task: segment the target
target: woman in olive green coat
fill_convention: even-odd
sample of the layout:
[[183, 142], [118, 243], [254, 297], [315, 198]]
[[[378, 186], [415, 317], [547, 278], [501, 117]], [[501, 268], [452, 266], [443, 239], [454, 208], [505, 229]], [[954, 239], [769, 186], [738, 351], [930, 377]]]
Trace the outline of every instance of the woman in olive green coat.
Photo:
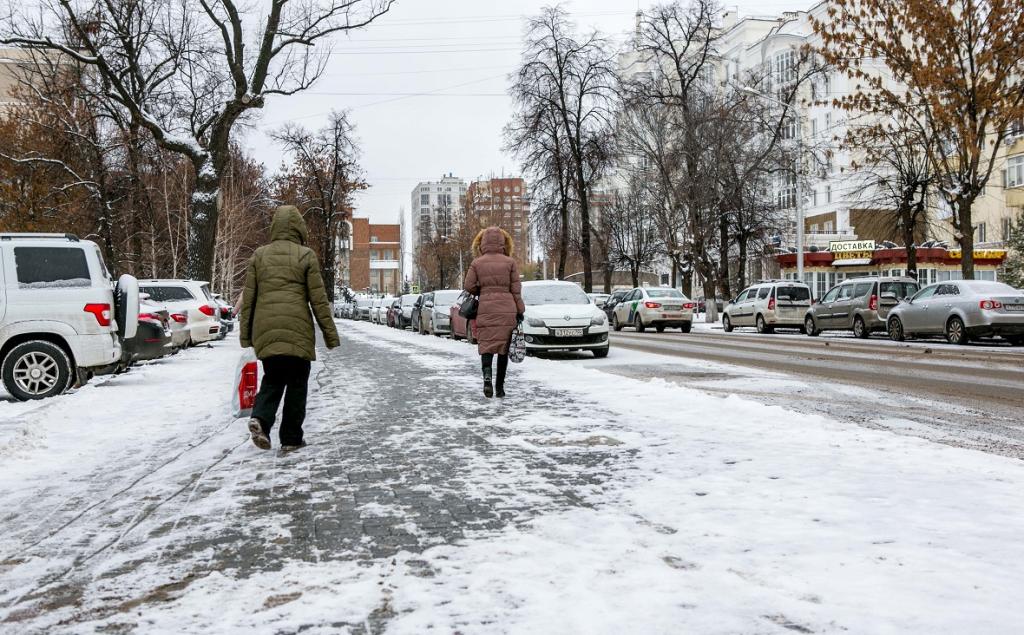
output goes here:
[[308, 246], [308, 229], [299, 211], [291, 205], [276, 209], [271, 226], [271, 243], [257, 249], [249, 264], [240, 313], [240, 341], [242, 347], [253, 347], [263, 366], [264, 374], [249, 425], [252, 441], [262, 449], [270, 449], [269, 434], [275, 420], [277, 410], [283, 396], [284, 406], [279, 434], [282, 447], [289, 450], [304, 445], [302, 426], [305, 415], [307, 388], [311, 362], [316, 359], [315, 346], [314, 315], [329, 350], [340, 344], [316, 254]]

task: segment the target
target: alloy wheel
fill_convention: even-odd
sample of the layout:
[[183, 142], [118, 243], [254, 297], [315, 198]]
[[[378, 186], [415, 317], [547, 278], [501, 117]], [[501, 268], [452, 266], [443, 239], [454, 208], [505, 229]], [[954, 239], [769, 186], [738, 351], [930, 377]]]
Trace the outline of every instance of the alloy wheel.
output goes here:
[[44, 394], [53, 389], [58, 383], [60, 374], [57, 360], [48, 354], [41, 352], [29, 352], [16, 361], [13, 370], [14, 381], [21, 390], [33, 396]]

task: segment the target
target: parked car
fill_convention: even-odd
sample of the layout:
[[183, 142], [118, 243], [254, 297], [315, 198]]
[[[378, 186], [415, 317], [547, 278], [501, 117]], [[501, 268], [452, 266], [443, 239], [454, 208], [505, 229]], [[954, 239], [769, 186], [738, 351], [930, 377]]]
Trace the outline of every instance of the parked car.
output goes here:
[[184, 316], [188, 337], [187, 345], [194, 345], [218, 339], [222, 328], [217, 305], [214, 301], [208, 283], [201, 281], [161, 279], [140, 281], [140, 290], [150, 296], [151, 303], [166, 307], [171, 313]]
[[221, 328], [218, 339], [224, 340], [234, 329], [235, 323], [233, 307], [223, 300], [221, 294], [212, 294], [213, 299], [218, 311], [218, 318], [221, 324]]
[[613, 319], [613, 314], [615, 306], [622, 300], [622, 298], [631, 293], [632, 289], [615, 290], [606, 301], [602, 308], [610, 323]]
[[890, 339], [901, 342], [907, 337], [922, 335], [944, 335], [949, 343], [966, 344], [972, 339], [991, 336], [999, 336], [1015, 346], [1024, 345], [1024, 294], [1005, 283], [976, 280], [962, 280], [936, 283], [923, 288], [911, 298], [904, 300], [890, 310], [887, 323]]
[[394, 328], [398, 327], [398, 321], [402, 311], [402, 301], [400, 297], [396, 297], [388, 308], [387, 311], [386, 322], [387, 326]]
[[125, 348], [131, 356], [132, 362], [151, 360], [160, 358], [175, 352], [172, 335], [172, 329], [170, 315], [167, 309], [151, 303], [146, 300], [141, 300], [138, 318], [138, 329], [135, 337], [124, 342]]
[[647, 288], [639, 287], [634, 289], [615, 305], [612, 316], [614, 330], [619, 331], [625, 326], [633, 326], [637, 332], [644, 332], [648, 326], [653, 326], [659, 333], [670, 327], [680, 328], [683, 333], [691, 332], [693, 311], [697, 305], [677, 289], [666, 287]]
[[458, 296], [449, 309], [450, 338], [454, 340], [459, 340], [464, 339], [472, 344], [476, 342], [475, 331], [475, 320], [468, 320], [462, 317], [459, 312], [463, 303], [470, 297], [467, 293], [463, 292]]
[[724, 332], [730, 332], [736, 327], [755, 327], [758, 333], [771, 333], [776, 328], [791, 328], [803, 330], [805, 317], [812, 304], [811, 291], [808, 285], [794, 280], [770, 280], [753, 284], [742, 291], [724, 307], [722, 320]]
[[526, 310], [524, 315], [523, 330], [528, 352], [590, 350], [598, 358], [606, 357], [609, 352], [609, 327], [607, 317], [601, 309], [594, 304], [580, 286], [573, 282], [543, 280], [523, 282], [522, 295]]
[[808, 335], [815, 336], [825, 330], [851, 330], [858, 338], [868, 338], [873, 331], [886, 331], [889, 311], [904, 298], [912, 296], [921, 288], [914, 278], [882, 276], [849, 279], [832, 288], [816, 303], [805, 312], [804, 329]]
[[419, 327], [421, 316], [422, 307], [425, 300], [426, 293], [419, 296], [415, 301], [410, 312], [410, 328], [414, 331], [419, 331]]
[[591, 300], [593, 304], [599, 308], [603, 309], [608, 300], [611, 296], [611, 294], [599, 293], [587, 293], [588, 296]]
[[18, 400], [33, 400], [51, 397], [84, 383], [93, 375], [111, 372], [121, 367], [125, 358], [122, 341], [136, 336], [139, 297], [136, 279], [126, 276], [115, 286], [96, 244], [71, 235], [53, 234], [0, 234], [0, 375], [7, 391]]
[[401, 311], [398, 317], [396, 326], [401, 329], [407, 328], [412, 324], [413, 314], [413, 309], [420, 297], [420, 294], [406, 294], [401, 296]]
[[[705, 297], [698, 297], [696, 300], [697, 305], [696, 309], [698, 313], [707, 313], [707, 301]], [[725, 302], [721, 299], [715, 298], [714, 303], [717, 311], [720, 313], [724, 312]]]
[[426, 320], [430, 310], [426, 305], [433, 304], [434, 292], [428, 292], [421, 295], [418, 301], [418, 308], [415, 304], [411, 313], [412, 319], [411, 326], [412, 330], [422, 335], [427, 334], [426, 325]]
[[451, 330], [451, 322], [450, 311], [451, 307], [458, 299], [462, 292], [458, 290], [440, 290], [432, 293], [432, 297], [421, 309], [421, 323], [424, 327], [425, 332], [438, 336], [449, 334]]
[[353, 320], [370, 321], [373, 299], [369, 298], [358, 298], [355, 304], [353, 316]]

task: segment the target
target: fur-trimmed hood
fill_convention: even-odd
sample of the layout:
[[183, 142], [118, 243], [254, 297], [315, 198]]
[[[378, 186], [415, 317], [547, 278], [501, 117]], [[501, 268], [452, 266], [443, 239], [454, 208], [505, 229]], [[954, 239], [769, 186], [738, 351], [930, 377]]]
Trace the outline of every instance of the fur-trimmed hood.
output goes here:
[[473, 241], [472, 246], [472, 252], [474, 256], [478, 256], [489, 253], [503, 253], [511, 258], [514, 254], [514, 246], [512, 238], [510, 234], [497, 226], [493, 226], [484, 229], [479, 232]]

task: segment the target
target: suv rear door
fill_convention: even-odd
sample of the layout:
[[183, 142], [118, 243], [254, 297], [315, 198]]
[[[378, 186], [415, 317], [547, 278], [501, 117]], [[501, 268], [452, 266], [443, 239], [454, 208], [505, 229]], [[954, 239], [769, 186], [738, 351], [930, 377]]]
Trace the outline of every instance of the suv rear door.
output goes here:
[[[879, 283], [878, 300], [878, 308], [877, 312], [880, 319], [884, 321], [887, 319], [890, 310], [894, 307], [904, 298], [913, 297], [919, 289], [919, 285], [913, 282], [901, 281], [882, 281]], [[890, 293], [894, 294], [894, 298], [885, 296]]]
[[[67, 324], [79, 334], [109, 333], [113, 331], [113, 290], [94, 289], [88, 256], [82, 243], [69, 243], [65, 245], [17, 245], [10, 249], [7, 264], [7, 301], [10, 305], [7, 317], [9, 321], [48, 318]], [[94, 309], [95, 313], [85, 312], [84, 306], [93, 305], [106, 305], [106, 318], [99, 317], [100, 309]]]
[[810, 291], [808, 287], [799, 285], [777, 285], [774, 290], [776, 301], [776, 308], [777, 314], [780, 318], [801, 320], [806, 313], [811, 304]]

